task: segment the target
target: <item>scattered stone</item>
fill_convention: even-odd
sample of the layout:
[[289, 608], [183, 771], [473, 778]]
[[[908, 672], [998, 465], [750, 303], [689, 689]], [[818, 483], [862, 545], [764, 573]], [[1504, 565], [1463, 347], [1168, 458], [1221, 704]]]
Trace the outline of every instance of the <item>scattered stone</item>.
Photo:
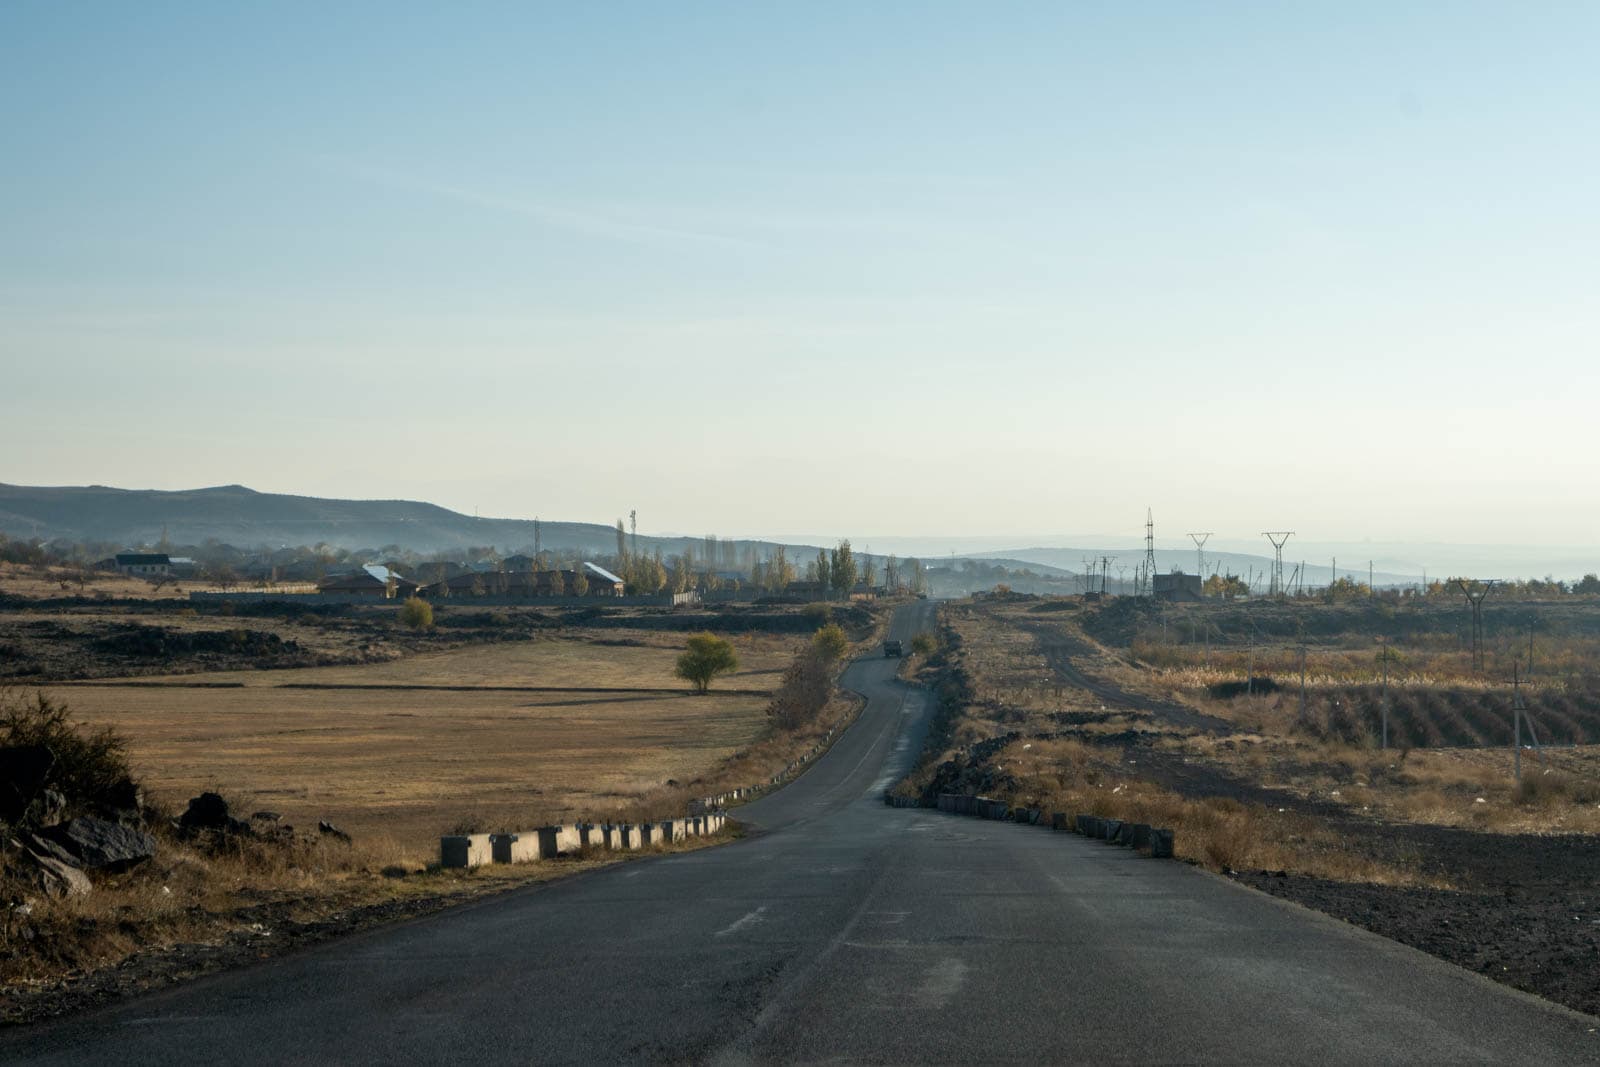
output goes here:
[[247, 835], [252, 832], [249, 823], [232, 816], [227, 802], [221, 795], [214, 792], [206, 792], [190, 800], [187, 808], [178, 821], [179, 830], [189, 836], [201, 831], [211, 831]]
[[56, 790], [47, 788], [42, 790], [29, 806], [23, 820], [39, 827], [53, 826], [61, 821], [65, 813], [67, 802], [66, 798]]
[[68, 865], [76, 867], [80, 865], [76, 856], [65, 847], [52, 839], [30, 832], [23, 832], [20, 847], [37, 856], [48, 856]]
[[152, 835], [113, 822], [91, 817], [80, 817], [42, 831], [37, 836], [54, 842], [76, 859], [76, 866], [92, 870], [122, 871], [142, 863], [155, 855], [157, 844]]
[[28, 850], [25, 854], [33, 868], [30, 879], [45, 895], [58, 898], [88, 895], [92, 890], [92, 883], [82, 870], [51, 855], [41, 855]]
[[268, 810], [263, 810], [252, 813], [251, 818], [252, 821], [260, 821], [276, 823], [281, 819], [280, 813]]
[[320, 820], [318, 826], [319, 833], [323, 835], [335, 837], [348, 845], [353, 843], [350, 835], [329, 822], [325, 820]]

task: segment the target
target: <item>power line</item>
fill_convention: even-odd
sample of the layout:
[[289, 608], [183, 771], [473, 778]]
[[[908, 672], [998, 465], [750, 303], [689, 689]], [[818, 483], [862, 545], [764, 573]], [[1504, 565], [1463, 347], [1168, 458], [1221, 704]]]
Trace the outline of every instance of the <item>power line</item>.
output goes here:
[[1294, 535], [1294, 531], [1269, 531], [1262, 534], [1271, 542], [1275, 550], [1275, 557], [1271, 574], [1270, 594], [1275, 596], [1283, 592], [1283, 559], [1282, 550], [1288, 539]]
[[1187, 534], [1196, 545], [1197, 549], [1197, 572], [1203, 583], [1205, 564], [1204, 546], [1213, 532], [1191, 532]]
[[1154, 596], [1154, 578], [1156, 571], [1153, 528], [1153, 512], [1147, 508], [1147, 517], [1145, 539], [1145, 571], [1146, 595]]

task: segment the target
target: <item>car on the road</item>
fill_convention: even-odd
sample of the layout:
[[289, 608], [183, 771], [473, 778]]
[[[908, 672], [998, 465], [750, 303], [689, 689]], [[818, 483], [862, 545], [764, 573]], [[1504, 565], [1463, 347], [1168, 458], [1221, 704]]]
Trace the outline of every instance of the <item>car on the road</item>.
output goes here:
[[903, 645], [901, 641], [897, 640], [886, 640], [884, 643], [884, 656], [887, 658], [898, 658], [904, 655]]

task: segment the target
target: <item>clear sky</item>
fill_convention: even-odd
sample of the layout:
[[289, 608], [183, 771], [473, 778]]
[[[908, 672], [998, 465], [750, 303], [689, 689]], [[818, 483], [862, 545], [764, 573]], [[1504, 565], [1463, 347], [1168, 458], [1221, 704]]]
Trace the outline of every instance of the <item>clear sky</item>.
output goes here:
[[489, 515], [609, 521], [635, 507], [648, 531], [986, 536], [1058, 530], [1140, 534], [1147, 505], [1168, 525], [1248, 538], [1279, 527], [1308, 538], [1588, 544], [1600, 539], [1596, 477], [1600, 252], [1600, 6], [1592, 3], [1052, 4], [94, 4], [6, 0], [0, 27], [0, 482], [175, 488], [227, 483], [328, 496], [419, 498]]

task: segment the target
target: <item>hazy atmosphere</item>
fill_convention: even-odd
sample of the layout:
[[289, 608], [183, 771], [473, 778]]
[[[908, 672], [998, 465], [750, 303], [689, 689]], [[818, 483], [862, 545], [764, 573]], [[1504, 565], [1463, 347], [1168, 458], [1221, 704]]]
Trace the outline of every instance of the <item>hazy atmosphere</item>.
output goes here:
[[1307, 539], [1575, 545], [1600, 536], [1600, 503], [1589, 493], [1597, 320], [1593, 45], [1600, 11], [1583, 4], [1344, 4], [1288, 11], [1266, 5], [1012, 6], [477, 5], [443, 8], [8, 3], [0, 13], [0, 116], [8, 163], [0, 177], [0, 446], [6, 482], [175, 489], [240, 482], [262, 491], [428, 500], [470, 514], [608, 522], [635, 507], [653, 531], [983, 538], [992, 546], [1056, 533], [1138, 537], [1149, 505], [1171, 537], [1194, 528], [1244, 540], [1280, 527]]
[[264, 1064], [1586, 1064], [1600, 1063], [1600, 502], [1595, 492], [1600, 256], [1600, 2], [750, 2], [0, 0], [0, 1065]]

